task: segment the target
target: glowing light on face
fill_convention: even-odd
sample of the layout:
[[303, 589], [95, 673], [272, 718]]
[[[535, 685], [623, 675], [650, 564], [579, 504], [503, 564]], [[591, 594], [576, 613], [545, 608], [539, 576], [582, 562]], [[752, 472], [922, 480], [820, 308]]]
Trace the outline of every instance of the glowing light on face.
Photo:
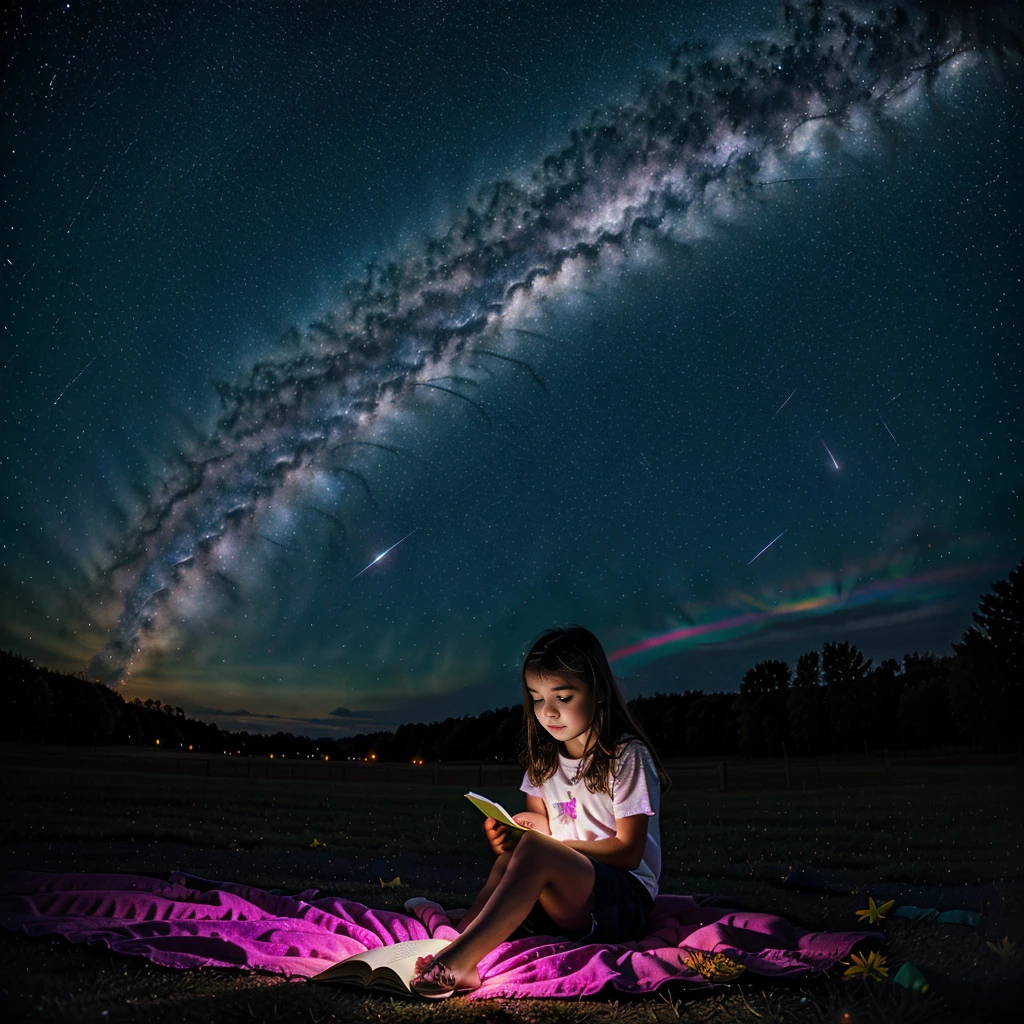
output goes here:
[[573, 676], [543, 675], [528, 674], [526, 678], [527, 686], [533, 701], [533, 712], [538, 722], [551, 736], [565, 745], [567, 754], [571, 757], [581, 757], [585, 752], [586, 744], [593, 721], [594, 703], [592, 689]]

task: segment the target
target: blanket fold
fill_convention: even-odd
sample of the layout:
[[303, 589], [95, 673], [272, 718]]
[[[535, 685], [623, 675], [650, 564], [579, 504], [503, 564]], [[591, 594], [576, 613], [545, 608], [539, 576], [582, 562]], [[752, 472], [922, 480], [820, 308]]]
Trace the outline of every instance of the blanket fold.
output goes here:
[[[367, 949], [414, 939], [456, 937], [448, 915], [434, 903], [423, 903], [410, 914], [377, 909], [338, 897], [316, 898], [315, 889], [291, 897], [236, 883], [213, 881], [176, 871], [166, 880], [136, 875], [12, 872], [0, 875], [0, 924], [31, 936], [60, 935], [73, 942], [100, 942], [114, 951], [172, 968], [216, 967], [267, 971], [295, 977], [311, 977], [335, 962]], [[878, 932], [809, 933], [774, 915], [700, 904], [691, 897], [665, 894], [656, 898], [648, 935], [640, 941], [618, 945], [578, 944], [560, 937], [531, 936], [502, 943], [479, 963], [483, 985], [469, 999], [504, 997], [581, 998], [610, 987], [624, 993], [649, 993], [670, 980], [706, 985], [715, 982], [694, 969], [692, 953], [721, 954], [753, 974], [775, 978], [803, 976], [831, 969], [859, 944], [880, 944]]]

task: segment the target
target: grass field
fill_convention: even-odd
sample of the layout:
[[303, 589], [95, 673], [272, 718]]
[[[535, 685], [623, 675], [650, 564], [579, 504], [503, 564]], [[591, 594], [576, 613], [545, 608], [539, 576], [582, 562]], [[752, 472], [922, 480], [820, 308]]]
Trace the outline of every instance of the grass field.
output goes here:
[[[678, 789], [667, 797], [662, 812], [663, 892], [727, 894], [813, 930], [854, 928], [873, 881], [968, 886], [997, 883], [998, 896], [985, 903], [979, 928], [888, 920], [885, 951], [893, 968], [910, 958], [932, 982], [932, 993], [922, 998], [890, 985], [844, 982], [839, 975], [802, 985], [744, 983], [708, 994], [677, 985], [655, 997], [574, 1003], [522, 1000], [432, 1005], [403, 1002], [239, 972], [166, 970], [98, 948], [0, 933], [0, 987], [9, 1019], [175, 1022], [180, 1021], [554, 1021], [976, 1021], [1017, 1019], [1022, 976], [1021, 956], [1000, 960], [985, 941], [1023, 940], [1021, 771], [1018, 765], [937, 767], [893, 785], [794, 792], [693, 793]], [[0, 869], [166, 873], [174, 869], [291, 891], [312, 887], [377, 906], [397, 908], [411, 895], [425, 895], [449, 906], [466, 905], [486, 874], [490, 858], [480, 838], [480, 817], [455, 787], [339, 784], [47, 770], [3, 766]], [[780, 882], [793, 863], [815, 868], [862, 894], [836, 897], [784, 888]], [[515, 789], [487, 789], [510, 808], [521, 805]], [[402, 888], [380, 887], [398, 875]]]

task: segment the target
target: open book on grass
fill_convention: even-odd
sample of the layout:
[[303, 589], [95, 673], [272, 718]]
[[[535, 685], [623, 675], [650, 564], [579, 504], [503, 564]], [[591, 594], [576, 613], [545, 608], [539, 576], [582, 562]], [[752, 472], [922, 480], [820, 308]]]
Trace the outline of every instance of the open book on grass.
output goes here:
[[355, 985], [384, 992], [412, 995], [410, 984], [414, 977], [414, 971], [417, 958], [428, 955], [436, 955], [450, 944], [450, 940], [438, 939], [422, 939], [387, 945], [351, 956], [333, 965], [310, 980], [317, 982], [330, 982]]
[[523, 831], [528, 830], [517, 822], [513, 818], [501, 805], [478, 794], [471, 792], [465, 794], [466, 798], [486, 816], [493, 818], [500, 823], [512, 828]]

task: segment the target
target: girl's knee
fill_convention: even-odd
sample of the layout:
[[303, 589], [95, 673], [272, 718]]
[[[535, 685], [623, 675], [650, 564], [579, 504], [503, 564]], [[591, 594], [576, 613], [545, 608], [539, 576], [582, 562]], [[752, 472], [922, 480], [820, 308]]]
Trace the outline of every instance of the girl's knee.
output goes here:
[[511, 856], [515, 861], [532, 860], [543, 856], [546, 844], [545, 838], [535, 832], [527, 831], [520, 838], [512, 852]]

